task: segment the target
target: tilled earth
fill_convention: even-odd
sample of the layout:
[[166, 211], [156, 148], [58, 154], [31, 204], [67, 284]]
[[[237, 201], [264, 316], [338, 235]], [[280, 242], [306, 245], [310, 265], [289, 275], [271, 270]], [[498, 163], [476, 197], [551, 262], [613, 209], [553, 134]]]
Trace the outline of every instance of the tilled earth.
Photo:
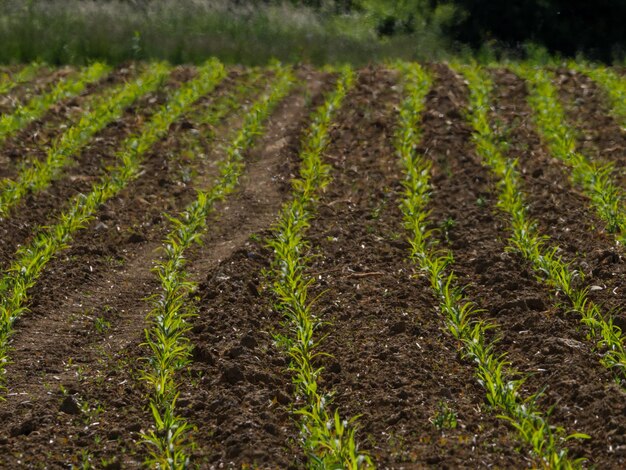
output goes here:
[[[321, 387], [330, 393], [342, 416], [358, 416], [357, 441], [380, 468], [526, 468], [537, 464], [512, 427], [487, 405], [484, 391], [474, 376], [474, 365], [460, 356], [456, 342], [447, 332], [427, 279], [408, 258], [409, 248], [398, 205], [402, 195], [402, 172], [393, 146], [398, 108], [403, 98], [399, 75], [382, 67], [363, 68], [333, 121], [324, 157], [332, 168], [332, 181], [323, 193], [307, 236], [311, 249], [308, 270], [316, 314], [325, 322], [321, 330]], [[139, 378], [148, 349], [143, 344], [150, 297], [159, 287], [152, 269], [169, 226], [166, 214], [175, 214], [216, 176], [216, 163], [246, 110], [238, 108], [213, 127], [187, 116], [171, 127], [169, 135], [149, 152], [141, 178], [99, 209], [96, 219], [76, 236], [70, 247], [49, 265], [31, 294], [30, 310], [17, 321], [6, 375], [7, 395], [0, 408], [0, 466], [4, 468], [66, 468], [90, 463], [94, 468], [137, 468], [150, 450], [139, 442], [151, 425], [146, 386]], [[194, 347], [191, 366], [180, 373], [179, 411], [194, 426], [192, 463], [202, 468], [302, 468], [307, 464], [301, 448], [294, 392], [286, 354], [273, 338], [287, 330], [274, 307], [267, 271], [273, 255], [264, 245], [282, 205], [290, 199], [290, 181], [298, 172], [300, 143], [311, 113], [333, 86], [335, 76], [303, 67], [296, 71], [303, 82], [275, 111], [251, 152], [238, 190], [215, 209], [202, 244], [188, 255], [188, 271], [199, 287], [190, 300], [198, 307], [188, 336]], [[466, 118], [468, 92], [461, 77], [441, 64], [428, 66], [434, 78], [422, 119], [420, 154], [432, 162], [430, 221], [443, 246], [453, 251], [455, 271], [467, 297], [482, 309], [480, 317], [495, 324], [496, 352], [506, 354], [513, 370], [528, 376], [522, 390], [528, 396], [542, 390], [538, 404], [553, 425], [592, 436], [587, 440], [568, 440], [569, 454], [597, 468], [626, 467], [626, 405], [624, 391], [603, 367], [579, 320], [553, 291], [537, 279], [528, 263], [507, 249], [509, 223], [496, 206], [498, 185], [475, 152]], [[567, 169], [550, 156], [534, 127], [524, 82], [503, 68], [490, 71], [495, 85], [491, 118], [506, 130], [510, 158], [518, 158], [530, 215], [561, 250], [563, 258], [583, 271], [593, 299], [615, 315], [616, 324], [623, 325], [625, 259], [581, 193], [570, 184]], [[164, 102], [168, 92], [193, 76], [193, 67], [178, 68], [162, 88], [136, 102], [119, 121], [103, 130], [69, 170], [45, 192], [30, 197], [10, 216], [0, 222], [0, 264], [6, 269], [18, 247], [28, 242], [39, 225], [52, 224], [70, 197], [86, 190], [114, 163], [116, 147]], [[591, 158], [616, 162], [616, 178], [622, 178], [626, 136], [594, 82], [565, 69], [557, 71], [558, 85], [568, 118], [580, 130], [579, 148]], [[74, 119], [86, 96], [138, 73], [129, 63], [78, 97], [58, 105], [0, 148], [1, 176], [14, 177], [24, 155], [44, 157], [47, 142], [59, 134], [61, 123]], [[246, 80], [246, 71], [233, 68], [224, 83], [197, 104], [195, 114], [209, 108]], [[29, 89], [43, 88], [61, 72], [47, 71], [31, 85], [15, 89], [14, 101], [26, 99]], [[457, 427], [440, 429], [435, 425], [445, 407], [457, 414]], [[272, 80], [268, 75], [245, 102], [244, 107]]]

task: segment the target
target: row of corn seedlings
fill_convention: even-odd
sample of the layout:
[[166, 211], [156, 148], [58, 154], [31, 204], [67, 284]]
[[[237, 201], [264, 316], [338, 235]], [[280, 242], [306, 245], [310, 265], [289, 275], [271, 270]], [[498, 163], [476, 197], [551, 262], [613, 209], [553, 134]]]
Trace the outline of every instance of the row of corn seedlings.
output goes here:
[[33, 63], [23, 67], [17, 72], [10, 75], [7, 73], [0, 74], [0, 95], [6, 94], [14, 88], [19, 85], [29, 81], [34, 78], [41, 69], [41, 64]]
[[580, 62], [570, 62], [569, 67], [588, 76], [599, 86], [608, 99], [611, 107], [611, 112], [616, 119], [620, 122], [623, 128], [626, 128], [626, 80], [608, 67], [587, 65]]
[[4, 141], [10, 135], [23, 128], [29, 123], [40, 117], [52, 106], [59, 101], [65, 99], [78, 95], [90, 84], [98, 81], [110, 72], [110, 67], [100, 63], [96, 63], [82, 70], [78, 74], [59, 80], [51, 90], [33, 98], [25, 105], [17, 108], [13, 113], [0, 116], [0, 143]]
[[88, 144], [95, 134], [111, 123], [119, 119], [126, 108], [142, 96], [155, 90], [167, 76], [169, 69], [165, 64], [153, 63], [139, 76], [135, 82], [120, 85], [100, 96], [92, 103], [88, 112], [82, 116], [79, 122], [65, 131], [53, 144], [48, 150], [44, 162], [33, 158], [29, 163], [25, 163], [15, 180], [6, 179], [0, 182], [0, 218], [7, 215], [10, 210], [17, 205], [26, 194], [34, 194], [48, 187], [52, 181], [61, 176], [64, 168], [71, 163], [72, 157]]
[[[276, 71], [276, 81], [270, 92], [258, 99], [247, 111], [241, 128], [227, 149], [226, 158], [220, 165], [220, 177], [210, 189], [198, 192], [197, 197], [179, 216], [169, 218], [172, 228], [164, 240], [164, 258], [156, 264], [155, 271], [160, 279], [161, 291], [152, 298], [153, 307], [149, 315], [150, 327], [145, 331], [146, 343], [152, 354], [147, 360], [147, 365], [142, 376], [151, 388], [150, 407], [155, 424], [154, 429], [143, 435], [143, 441], [151, 447], [150, 457], [146, 463], [151, 467], [176, 469], [185, 468], [189, 463], [189, 433], [194, 427], [176, 413], [176, 402], [178, 391], [175, 373], [190, 362], [191, 345], [185, 335], [190, 327], [187, 319], [194, 314], [194, 306], [187, 302], [189, 294], [196, 288], [196, 284], [188, 279], [185, 269], [185, 253], [195, 242], [199, 242], [206, 229], [207, 216], [213, 211], [216, 202], [223, 199], [234, 190], [245, 165], [244, 156], [262, 130], [265, 122], [275, 107], [290, 91], [295, 81], [292, 69], [279, 67]], [[204, 120], [216, 121], [216, 117], [205, 117]]]
[[432, 230], [428, 228], [428, 205], [431, 195], [430, 175], [431, 164], [415, 151], [421, 138], [418, 130], [420, 118], [431, 82], [429, 75], [417, 65], [402, 65], [407, 97], [400, 110], [398, 131], [396, 137], [396, 146], [405, 174], [404, 185], [404, 196], [401, 203], [405, 227], [408, 231], [411, 248], [410, 257], [426, 274], [439, 301], [439, 307], [445, 318], [447, 329], [462, 346], [462, 353], [475, 364], [478, 381], [486, 389], [488, 403], [501, 413], [503, 418], [510, 422], [518, 432], [521, 439], [531, 446], [540, 466], [552, 468], [574, 468], [579, 462], [570, 460], [561, 444], [569, 438], [583, 436], [579, 434], [565, 437], [563, 429], [549, 425], [546, 418], [536, 407], [537, 394], [525, 399], [519, 393], [525, 379], [513, 378], [516, 374], [510, 370], [510, 365], [505, 356], [496, 352], [494, 342], [487, 341], [486, 332], [497, 327], [493, 324], [477, 319], [478, 309], [473, 303], [465, 298], [452, 270], [453, 257], [450, 251], [438, 247]]
[[210, 92], [225, 77], [225, 69], [219, 61], [212, 59], [199, 68], [197, 76], [177, 89], [170, 98], [151, 118], [144, 126], [141, 133], [125, 140], [117, 154], [119, 163], [93, 187], [89, 194], [80, 194], [71, 199], [68, 209], [60, 215], [58, 223], [38, 232], [31, 243], [20, 247], [10, 267], [0, 280], [0, 375], [4, 376], [8, 359], [9, 340], [12, 333], [15, 320], [27, 310], [28, 290], [33, 286], [47, 264], [55, 255], [69, 244], [74, 233], [89, 223], [100, 205], [117, 194], [133, 180], [140, 176], [142, 163], [146, 152], [167, 133], [170, 125], [196, 101], [202, 96]]
[[300, 153], [301, 163], [299, 178], [293, 180], [293, 200], [284, 206], [268, 244], [275, 251], [270, 274], [273, 280], [272, 289], [277, 301], [275, 308], [284, 315], [290, 336], [279, 337], [279, 343], [286, 348], [291, 360], [289, 366], [296, 389], [296, 402], [305, 402], [296, 412], [300, 416], [301, 436], [309, 468], [367, 468], [372, 466], [370, 458], [359, 450], [355, 440], [355, 419], [342, 420], [338, 410], [331, 411], [331, 395], [322, 391], [318, 385], [322, 368], [316, 364], [317, 359], [325, 355], [319, 349], [321, 339], [315, 336], [322, 322], [313, 312], [311, 302], [308, 298], [308, 290], [312, 281], [306, 274], [309, 245], [304, 237], [311, 220], [321, 191], [330, 181], [329, 166], [322, 161], [322, 154], [328, 142], [328, 131], [333, 114], [341, 105], [354, 80], [354, 74], [350, 67], [342, 68], [335, 88], [327, 97], [325, 103], [313, 113], [311, 125], [303, 139]]
[[617, 240], [623, 245], [626, 241], [626, 213], [623, 207], [623, 193], [612, 180], [613, 165], [609, 163], [600, 164], [589, 160], [586, 156], [576, 150], [576, 143], [575, 132], [566, 122], [565, 114], [559, 100], [557, 90], [552, 82], [553, 74], [544, 69], [534, 68], [527, 65], [517, 65], [512, 68], [515, 73], [526, 80], [530, 92], [527, 100], [534, 112], [534, 118], [540, 134], [546, 143], [551, 154], [565, 163], [571, 170], [571, 178], [574, 184], [580, 186], [585, 194], [590, 200], [599, 217], [603, 220], [609, 233], [615, 234]]
[[478, 153], [486, 164], [500, 180], [499, 207], [510, 216], [512, 235], [510, 239], [510, 247], [530, 262], [540, 278], [552, 287], [563, 293], [571, 304], [571, 310], [581, 316], [581, 320], [588, 328], [602, 354], [601, 360], [604, 366], [612, 370], [620, 380], [626, 379], [626, 351], [624, 347], [624, 340], [621, 330], [614, 325], [611, 318], [605, 318], [598, 306], [589, 300], [587, 289], [578, 287], [584, 278], [582, 273], [573, 269], [558, 256], [558, 247], [550, 247], [548, 237], [539, 234], [536, 228], [537, 223], [528, 217], [526, 206], [520, 187], [520, 179], [516, 161], [504, 157], [505, 150], [499, 138], [491, 129], [488, 116], [489, 100], [492, 84], [486, 73], [476, 67], [462, 67], [461, 71], [469, 83], [472, 111], [469, 118], [474, 129], [473, 136]]

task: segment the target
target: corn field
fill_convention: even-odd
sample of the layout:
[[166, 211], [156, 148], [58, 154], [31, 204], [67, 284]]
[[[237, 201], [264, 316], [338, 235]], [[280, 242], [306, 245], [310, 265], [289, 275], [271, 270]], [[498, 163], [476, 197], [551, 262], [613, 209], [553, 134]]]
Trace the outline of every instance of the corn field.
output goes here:
[[359, 69], [272, 65], [258, 68], [227, 67], [214, 58], [197, 67], [150, 63], [54, 68], [42, 63], [5, 67], [0, 71], [0, 438], [1, 468], [310, 468], [315, 469], [432, 468], [623, 468], [626, 464], [626, 306], [624, 245], [626, 241], [626, 74], [620, 69], [573, 62], [559, 66], [396, 63]]

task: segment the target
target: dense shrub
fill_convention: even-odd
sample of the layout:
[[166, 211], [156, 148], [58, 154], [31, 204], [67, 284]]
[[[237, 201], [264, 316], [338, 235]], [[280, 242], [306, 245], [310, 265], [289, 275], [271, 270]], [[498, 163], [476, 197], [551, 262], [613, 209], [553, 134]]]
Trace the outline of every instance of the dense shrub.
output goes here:
[[483, 0], [454, 0], [457, 7], [458, 21], [446, 32], [454, 39], [468, 44], [478, 49], [488, 42], [512, 49], [523, 49], [523, 44], [531, 42], [545, 46], [550, 53], [571, 56], [581, 53], [592, 59], [607, 61], [617, 58], [623, 58], [626, 47], [626, 29], [623, 22], [626, 17], [626, 0], [525, 0], [505, 1]]

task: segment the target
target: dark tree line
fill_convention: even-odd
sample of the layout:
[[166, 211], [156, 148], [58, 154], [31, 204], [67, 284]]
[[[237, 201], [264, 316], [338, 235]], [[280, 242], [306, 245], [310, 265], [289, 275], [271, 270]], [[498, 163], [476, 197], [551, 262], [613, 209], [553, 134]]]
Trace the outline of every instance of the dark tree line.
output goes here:
[[[626, 0], [335, 0], [290, 0], [294, 3], [328, 11], [333, 7], [338, 12], [357, 10], [376, 3], [389, 5], [393, 13], [381, 18], [377, 29], [381, 35], [405, 34], [411, 32], [411, 24], [414, 18], [427, 18], [437, 7], [445, 4], [455, 6], [456, 14], [445, 30], [450, 39], [479, 48], [485, 43], [496, 44], [509, 49], [521, 48], [524, 43], [532, 42], [546, 47], [551, 52], [571, 57], [580, 51], [592, 59], [608, 61], [617, 57], [623, 58], [626, 52]], [[411, 7], [417, 11], [411, 12]]]
[[478, 47], [486, 41], [498, 41], [509, 47], [516, 47], [522, 43], [529, 41], [545, 46], [550, 52], [571, 56], [581, 52], [593, 59], [608, 61], [616, 57], [623, 57], [626, 50], [626, 0], [519, 0], [509, 1], [487, 0], [454, 0], [459, 7], [460, 18], [458, 22], [448, 30], [456, 40]]

